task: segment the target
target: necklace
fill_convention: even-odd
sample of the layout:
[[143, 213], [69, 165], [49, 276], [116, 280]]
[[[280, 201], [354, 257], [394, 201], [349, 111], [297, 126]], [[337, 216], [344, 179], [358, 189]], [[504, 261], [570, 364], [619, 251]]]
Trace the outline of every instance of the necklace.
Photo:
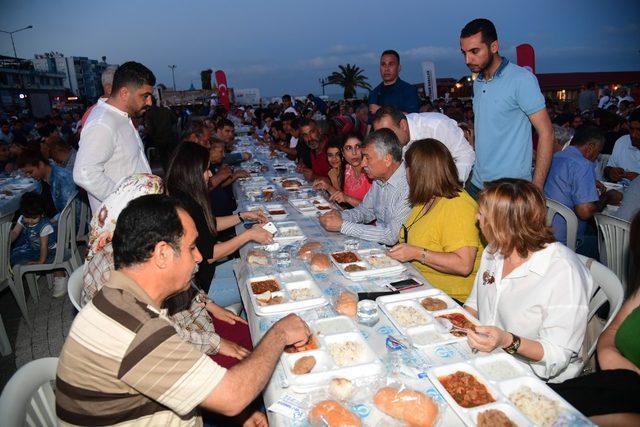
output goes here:
[[434, 203], [436, 199], [435, 197], [432, 197], [430, 201], [425, 206], [423, 209], [423, 213], [422, 213], [417, 217], [413, 220], [409, 226], [402, 225], [403, 236], [403, 240], [406, 244], [408, 241], [408, 234], [409, 230], [429, 212]]

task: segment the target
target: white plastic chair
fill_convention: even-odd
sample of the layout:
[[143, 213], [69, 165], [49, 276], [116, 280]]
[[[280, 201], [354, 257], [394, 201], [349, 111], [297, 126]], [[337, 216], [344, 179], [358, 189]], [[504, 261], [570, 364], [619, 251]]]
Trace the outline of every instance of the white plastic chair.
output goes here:
[[618, 276], [624, 286], [626, 287], [629, 261], [629, 252], [630, 222], [625, 221], [614, 217], [599, 213], [595, 215], [595, 220], [598, 227], [598, 245], [601, 260]]
[[2, 356], [6, 356], [12, 353], [12, 350], [8, 335], [4, 326], [1, 315], [0, 318], [0, 353]]
[[0, 396], [0, 412], [2, 419], [1, 424], [5, 427], [44, 426], [57, 426], [57, 420], [55, 408], [55, 396], [52, 384], [55, 380], [58, 362], [58, 358], [42, 358], [30, 362], [19, 369], [8, 382]]
[[37, 281], [34, 275], [28, 273], [46, 272], [51, 272], [62, 269], [66, 271], [69, 277], [73, 270], [80, 266], [79, 260], [78, 250], [75, 239], [75, 209], [76, 193], [69, 201], [61, 213], [58, 219], [58, 226], [56, 250], [53, 262], [46, 264], [22, 265], [14, 265], [14, 275], [17, 287], [23, 290], [23, 275], [28, 274], [27, 281], [32, 298], [37, 302], [39, 298], [39, 291], [37, 285]]
[[68, 295], [71, 302], [78, 312], [82, 309], [81, 303], [82, 299], [83, 277], [85, 269], [85, 265], [83, 265], [74, 271], [69, 278], [68, 283]]
[[590, 258], [577, 254], [580, 259], [590, 271], [593, 278], [594, 286], [594, 292], [589, 303], [588, 323], [592, 320], [598, 310], [605, 302], [609, 301], [609, 311], [608, 316], [597, 336], [592, 336], [590, 342], [585, 342], [584, 347], [586, 351], [585, 357], [583, 357], [583, 367], [594, 354], [599, 334], [609, 325], [620, 309], [624, 300], [624, 287], [620, 280], [613, 271], [602, 264]]
[[91, 219], [91, 210], [88, 201], [86, 197], [78, 197], [78, 204], [80, 205], [79, 220], [79, 224], [78, 229], [76, 232], [76, 242], [88, 242], [89, 232], [89, 226]]
[[546, 199], [547, 213], [546, 222], [548, 226], [552, 226], [553, 219], [556, 214], [560, 215], [566, 222], [566, 246], [575, 252], [576, 247], [577, 237], [578, 219], [574, 211], [568, 207], [554, 200], [548, 198]]
[[10, 218], [5, 218], [4, 222], [0, 223], [0, 292], [8, 287], [9, 287], [28, 325], [31, 326], [31, 324], [28, 312], [24, 290], [23, 286], [17, 286], [12, 275], [9, 264], [10, 260], [10, 244], [11, 246], [10, 235], [11, 225]]

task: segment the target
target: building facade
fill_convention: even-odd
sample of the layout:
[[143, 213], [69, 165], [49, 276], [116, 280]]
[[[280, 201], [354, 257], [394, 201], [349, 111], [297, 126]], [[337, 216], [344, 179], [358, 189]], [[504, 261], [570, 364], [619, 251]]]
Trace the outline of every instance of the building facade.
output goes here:
[[76, 96], [80, 98], [87, 103], [95, 102], [102, 94], [101, 76], [103, 71], [109, 66], [103, 57], [102, 61], [76, 56], [65, 56], [57, 51], [35, 55], [34, 64], [34, 68], [39, 71], [61, 73], [65, 75], [64, 82], [65, 88], [69, 90]]
[[38, 117], [49, 114], [54, 99], [65, 96], [64, 76], [62, 73], [36, 70], [32, 61], [12, 57], [0, 56], [0, 109], [7, 111], [12, 110], [16, 112], [26, 110]]

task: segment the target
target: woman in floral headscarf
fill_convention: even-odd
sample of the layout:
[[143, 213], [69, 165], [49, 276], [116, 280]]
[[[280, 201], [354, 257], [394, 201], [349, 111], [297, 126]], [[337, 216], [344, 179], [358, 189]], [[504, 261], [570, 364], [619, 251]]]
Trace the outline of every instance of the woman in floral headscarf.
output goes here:
[[[111, 240], [119, 214], [131, 201], [144, 195], [164, 193], [164, 186], [160, 177], [149, 174], [136, 174], [122, 180], [116, 191], [105, 199], [90, 222], [89, 251], [85, 262], [81, 300], [83, 306], [89, 303], [93, 297], [109, 279], [114, 267], [113, 252]], [[216, 334], [209, 312], [218, 320], [233, 325], [237, 322], [247, 324], [243, 319], [210, 301], [204, 292], [198, 290], [192, 284], [191, 288], [173, 297], [165, 303], [178, 334], [185, 340], [193, 344], [209, 355], [215, 355], [214, 360], [222, 355], [228, 364], [234, 364], [229, 358], [240, 360], [249, 355], [249, 350]]]

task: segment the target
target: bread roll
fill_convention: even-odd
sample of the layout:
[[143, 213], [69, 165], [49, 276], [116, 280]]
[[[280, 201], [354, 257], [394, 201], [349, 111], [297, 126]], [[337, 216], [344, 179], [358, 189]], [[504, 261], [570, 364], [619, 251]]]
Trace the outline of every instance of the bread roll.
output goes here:
[[310, 260], [310, 264], [311, 270], [315, 272], [319, 272], [327, 270], [331, 265], [331, 263], [328, 256], [324, 254], [318, 253], [312, 256]]
[[339, 403], [332, 400], [324, 400], [315, 405], [309, 414], [309, 421], [316, 426], [339, 427], [361, 427], [362, 424], [359, 418]]
[[308, 242], [302, 245], [298, 252], [298, 255], [300, 259], [305, 260], [309, 260], [313, 254], [315, 252], [321, 249], [322, 246], [320, 242]]
[[374, 395], [374, 403], [380, 410], [390, 416], [407, 422], [410, 426], [419, 427], [429, 427], [433, 425], [438, 414], [438, 408], [431, 398], [420, 392], [409, 390], [404, 390], [400, 391], [390, 387], [383, 387]]
[[336, 302], [336, 309], [338, 313], [351, 317], [355, 317], [357, 313], [357, 308], [358, 298], [355, 294], [346, 291], [341, 293]]

